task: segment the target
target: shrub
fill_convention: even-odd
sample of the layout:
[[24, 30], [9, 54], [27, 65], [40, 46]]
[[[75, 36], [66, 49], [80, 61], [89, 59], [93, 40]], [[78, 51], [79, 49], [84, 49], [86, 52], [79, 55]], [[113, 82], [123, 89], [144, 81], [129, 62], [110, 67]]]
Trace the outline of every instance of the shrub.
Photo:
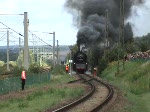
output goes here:
[[103, 58], [99, 60], [98, 71], [98, 73], [102, 74], [100, 73], [107, 67], [108, 63], [108, 61], [104, 58]]
[[0, 67], [0, 72], [1, 70], [0, 75], [3, 75], [7, 73], [7, 71], [6, 67], [2, 66], [4, 67]]
[[55, 65], [55, 67], [53, 67], [52, 73], [56, 75], [64, 75], [65, 73], [65, 69], [64, 65]]
[[29, 70], [29, 72], [38, 74], [39, 72], [40, 74], [41, 68], [38, 64], [34, 63], [35, 64], [30, 65]]
[[9, 65], [13, 67], [16, 66], [17, 66], [17, 65], [16, 61], [9, 61]]
[[5, 62], [4, 61], [0, 61], [0, 67], [4, 66]]
[[23, 67], [19, 68], [20, 67], [16, 66], [13, 68], [13, 75], [16, 76], [20, 76], [23, 69]]

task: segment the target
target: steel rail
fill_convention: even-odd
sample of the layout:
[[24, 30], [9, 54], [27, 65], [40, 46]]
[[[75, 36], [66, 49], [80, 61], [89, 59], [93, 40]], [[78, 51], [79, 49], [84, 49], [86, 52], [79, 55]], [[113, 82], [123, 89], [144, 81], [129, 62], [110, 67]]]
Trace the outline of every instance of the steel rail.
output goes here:
[[99, 80], [95, 78], [93, 79], [101, 83], [106, 86], [109, 91], [109, 94], [108, 94], [106, 99], [98, 106], [91, 111], [92, 112], [96, 112], [100, 110], [101, 108], [102, 110], [102, 107], [106, 105], [112, 98], [114, 94], [113, 88], [107, 83], [101, 80]]
[[51, 112], [64, 112], [70, 109], [71, 108], [72, 108], [77, 105], [84, 101], [90, 97], [92, 96], [95, 91], [95, 86], [89, 81], [95, 80], [104, 85], [108, 89], [109, 93], [106, 98], [101, 104], [97, 106], [89, 112], [95, 112], [100, 111], [100, 108], [101, 110], [103, 106], [104, 106], [112, 99], [114, 92], [111, 86], [107, 83], [101, 80], [99, 80], [95, 78], [91, 77], [93, 76], [85, 75], [91, 78], [90, 80], [83, 79], [83, 78], [80, 74], [81, 79], [76, 80], [68, 82], [71, 83], [78, 81], [82, 79], [85, 80], [82, 82], [87, 82], [91, 87], [91, 92], [90, 92], [86, 95], [80, 99], [68, 104], [69, 105], [66, 105]]
[[[69, 103], [69, 104], [57, 109], [51, 112], [64, 112], [73, 107], [88, 99], [88, 98], [92, 96], [95, 91], [95, 86], [91, 83], [88, 81], [86, 81], [88, 85], [89, 84], [91, 88], [91, 91], [83, 97], [71, 103]], [[80, 76], [83, 80], [87, 80], [85, 79], [81, 76]], [[76, 81], [78, 81], [77, 79]]]

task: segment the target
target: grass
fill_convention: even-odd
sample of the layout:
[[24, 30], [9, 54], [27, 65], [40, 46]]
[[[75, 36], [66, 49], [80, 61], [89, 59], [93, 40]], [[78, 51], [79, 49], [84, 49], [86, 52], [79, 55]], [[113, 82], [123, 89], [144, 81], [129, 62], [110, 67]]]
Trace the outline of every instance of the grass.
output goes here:
[[73, 97], [77, 97], [83, 93], [83, 89], [71, 89], [71, 90], [68, 88], [62, 88], [58, 90], [53, 88], [52, 92], [50, 91], [52, 90], [50, 90], [46, 92], [40, 92], [42, 91], [34, 93], [28, 96], [24, 99], [16, 99], [9, 101], [6, 102], [1, 104], [0, 109], [0, 111], [5, 112], [21, 112], [19, 111], [24, 112], [37, 112], [41, 111], [41, 112], [47, 109], [52, 107], [65, 99], [69, 99]]
[[128, 112], [150, 112], [150, 105], [149, 107], [150, 103], [150, 99], [149, 101], [150, 97], [150, 93], [145, 93], [140, 95], [136, 95], [129, 92], [127, 94], [128, 101], [130, 102], [130, 106], [129, 104], [127, 108]]
[[125, 63], [125, 70], [121, 71], [118, 74], [117, 71], [117, 62], [113, 62], [109, 64], [109, 65], [101, 75], [103, 78], [107, 80], [112, 84], [118, 87], [124, 93], [128, 100], [130, 105], [129, 104], [126, 108], [127, 112], [150, 112], [150, 106], [149, 108], [150, 102], [150, 66], [150, 61], [140, 62], [135, 62], [137, 61], [131, 62], [129, 61]]
[[[42, 112], [47, 109], [50, 108], [51, 108], [55, 105], [57, 105], [63, 101], [67, 99], [69, 99], [81, 96], [84, 92], [84, 89], [82, 88], [71, 88], [63, 87], [57, 88], [56, 85], [62, 85], [60, 84], [65, 83], [71, 80], [73, 80], [73, 78], [68, 75], [60, 75], [62, 76], [57, 76], [57, 78], [53, 77], [53, 79], [48, 83], [43, 84], [35, 85], [29, 88], [39, 88], [39, 90], [38, 91], [34, 91], [33, 93], [28, 95], [24, 98], [20, 98], [3, 101], [0, 101], [0, 111], [3, 112]], [[47, 85], [51, 86], [46, 90], [41, 90], [42, 87], [46, 85]]]

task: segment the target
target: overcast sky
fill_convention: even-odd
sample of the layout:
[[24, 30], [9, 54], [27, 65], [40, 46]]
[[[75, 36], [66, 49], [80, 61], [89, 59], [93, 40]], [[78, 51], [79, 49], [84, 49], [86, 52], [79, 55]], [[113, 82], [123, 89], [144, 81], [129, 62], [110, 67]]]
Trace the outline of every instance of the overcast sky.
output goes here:
[[[76, 35], [78, 30], [73, 26], [72, 20], [72, 16], [65, 11], [64, 6], [65, 0], [0, 0], [0, 14], [23, 14], [24, 12], [28, 12], [29, 24], [29, 30], [45, 41], [49, 44], [52, 45], [52, 35], [45, 34], [40, 32], [51, 32], [55, 31], [56, 33], [56, 40], [59, 40], [59, 45], [71, 45], [76, 43]], [[134, 34], [135, 36], [139, 36], [146, 35], [149, 31], [150, 33], [150, 24], [149, 20], [150, 16], [150, 0], [147, 0], [147, 3], [138, 7], [133, 7], [133, 13], [130, 19], [128, 20], [132, 23], [133, 27]], [[0, 15], [0, 22], [1, 22], [18, 32], [23, 34], [23, 16], [19, 15]], [[14, 43], [18, 43], [18, 42], [17, 38], [15, 39], [12, 37], [19, 37], [19, 35], [17, 35], [13, 32], [11, 30], [10, 40], [14, 40], [16, 41]], [[4, 32], [0, 32], [0, 42], [1, 46], [5, 42], [6, 38], [5, 38], [1, 40], [2, 35], [3, 36]], [[2, 28], [6, 28], [4, 25], [0, 24], [0, 31], [6, 31], [6, 29], [2, 29]], [[33, 36], [29, 35], [29, 40], [31, 40]], [[13, 44], [13, 42], [9, 43]], [[34, 32], [37, 31], [39, 32]]]
[[[0, 0], [0, 13], [3, 14], [23, 14], [24, 12], [28, 12], [29, 24], [29, 30], [48, 43], [52, 45], [52, 43], [53, 35], [49, 35], [45, 33], [40, 33], [43, 32], [51, 32], [55, 31], [55, 34], [56, 40], [59, 40], [59, 45], [71, 45], [76, 43], [76, 36], [77, 30], [72, 24], [72, 16], [65, 11], [64, 6], [65, 0]], [[12, 15], [8, 16], [4, 15], [0, 15], [0, 22], [2, 22], [6, 25], [10, 27], [19, 32], [22, 32], [23, 34], [23, 16], [17, 15]], [[0, 28], [5, 28], [6, 27], [1, 24], [0, 23]], [[33, 36], [29, 35], [29, 40], [33, 38], [30, 38]], [[2, 35], [3, 34], [0, 34], [0, 38]], [[15, 33], [12, 35], [16, 35]], [[5, 31], [4, 29], [2, 30]], [[37, 31], [39, 32], [34, 32]], [[10, 37], [11, 38], [11, 34]]]
[[128, 21], [131, 22], [134, 34], [134, 36], [142, 36], [148, 34], [146, 33], [150, 33], [150, 23], [149, 18], [150, 20], [150, 0], [145, 0], [145, 3], [141, 5], [132, 7], [132, 15], [129, 19]]

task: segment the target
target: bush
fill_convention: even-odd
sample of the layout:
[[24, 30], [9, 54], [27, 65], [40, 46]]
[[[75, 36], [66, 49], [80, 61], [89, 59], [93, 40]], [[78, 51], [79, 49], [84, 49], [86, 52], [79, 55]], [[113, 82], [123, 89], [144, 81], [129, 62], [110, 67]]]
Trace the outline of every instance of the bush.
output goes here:
[[59, 75], [64, 75], [65, 73], [65, 66], [63, 65], [55, 65], [55, 67], [53, 67], [52, 72], [52, 74]]
[[19, 68], [18, 66], [15, 66], [13, 70], [13, 75], [16, 76], [21, 76], [22, 70], [23, 72], [23, 67]]
[[104, 58], [103, 58], [99, 60], [98, 71], [99, 74], [101, 74], [103, 70], [107, 67], [108, 63], [108, 61]]
[[9, 65], [13, 67], [18, 65], [17, 64], [15, 61], [14, 61], [9, 61]]
[[5, 62], [4, 61], [0, 61], [0, 67], [4, 66]]
[[28, 72], [34, 73], [38, 74], [39, 72], [40, 74], [41, 68], [38, 64], [34, 63], [35, 64], [30, 65]]
[[6, 67], [2, 66], [4, 67], [0, 67], [0, 75], [3, 75], [7, 73], [7, 71]]

